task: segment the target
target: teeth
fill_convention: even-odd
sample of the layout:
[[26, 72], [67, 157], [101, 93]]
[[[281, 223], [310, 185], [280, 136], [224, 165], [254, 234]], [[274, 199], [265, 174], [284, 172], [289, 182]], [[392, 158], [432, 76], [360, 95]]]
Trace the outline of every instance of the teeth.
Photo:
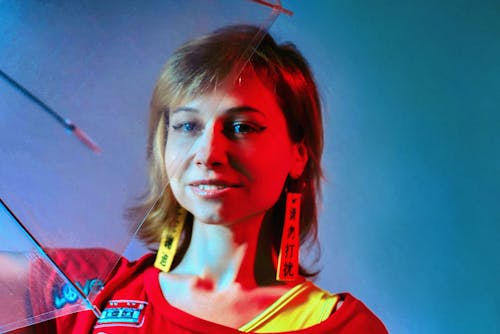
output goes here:
[[227, 186], [221, 185], [207, 185], [199, 184], [201, 185], [197, 185], [197, 188], [201, 190], [205, 191], [218, 190], [223, 189]]

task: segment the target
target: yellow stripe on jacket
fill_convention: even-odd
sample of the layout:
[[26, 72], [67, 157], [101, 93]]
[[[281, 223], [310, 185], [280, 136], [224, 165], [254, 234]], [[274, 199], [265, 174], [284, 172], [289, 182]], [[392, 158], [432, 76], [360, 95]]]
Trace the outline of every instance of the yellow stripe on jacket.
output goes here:
[[321, 289], [308, 280], [291, 289], [255, 318], [238, 329], [243, 332], [254, 332], [258, 333], [269, 332], [278, 332], [296, 330], [306, 328], [312, 326], [321, 322], [329, 317], [340, 297], [330, 293]]

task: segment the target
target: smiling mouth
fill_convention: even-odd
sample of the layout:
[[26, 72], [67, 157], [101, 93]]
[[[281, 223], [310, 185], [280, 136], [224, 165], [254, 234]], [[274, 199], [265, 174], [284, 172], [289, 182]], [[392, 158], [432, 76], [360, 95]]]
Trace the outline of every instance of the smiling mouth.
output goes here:
[[227, 185], [223, 185], [205, 184], [200, 184], [196, 185], [192, 185], [195, 187], [200, 190], [204, 191], [208, 191], [219, 190], [224, 189], [230, 187]]
[[228, 182], [221, 180], [201, 180], [189, 184], [195, 194], [203, 198], [210, 199], [214, 199], [225, 194], [233, 189], [242, 187], [237, 184], [232, 184]]
[[208, 179], [209, 180], [200, 180], [192, 182], [189, 185], [193, 187], [196, 187], [203, 190], [213, 190], [226, 188], [231, 187], [239, 187], [239, 185], [238, 184], [223, 180], [213, 179], [212, 180]]

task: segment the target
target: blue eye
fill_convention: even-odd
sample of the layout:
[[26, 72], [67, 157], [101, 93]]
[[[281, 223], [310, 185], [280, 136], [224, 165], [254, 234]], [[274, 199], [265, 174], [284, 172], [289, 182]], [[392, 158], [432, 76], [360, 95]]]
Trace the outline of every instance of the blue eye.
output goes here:
[[200, 125], [195, 122], [182, 122], [171, 126], [172, 127], [174, 131], [179, 131], [188, 133], [198, 131], [200, 130]]
[[256, 132], [256, 128], [248, 124], [240, 123], [237, 123], [233, 124], [233, 132], [237, 134], [240, 133], [247, 133]]
[[240, 136], [249, 134], [258, 133], [266, 129], [266, 127], [258, 125], [253, 123], [243, 122], [233, 122], [231, 123], [226, 125], [224, 131], [227, 135], [232, 136]]

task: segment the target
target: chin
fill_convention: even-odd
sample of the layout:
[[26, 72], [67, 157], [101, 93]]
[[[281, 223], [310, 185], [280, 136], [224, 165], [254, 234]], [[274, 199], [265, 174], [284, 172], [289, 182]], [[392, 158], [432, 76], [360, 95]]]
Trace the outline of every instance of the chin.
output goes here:
[[231, 225], [233, 220], [232, 218], [216, 214], [201, 214], [199, 215], [193, 214], [195, 220], [202, 223], [210, 225]]

